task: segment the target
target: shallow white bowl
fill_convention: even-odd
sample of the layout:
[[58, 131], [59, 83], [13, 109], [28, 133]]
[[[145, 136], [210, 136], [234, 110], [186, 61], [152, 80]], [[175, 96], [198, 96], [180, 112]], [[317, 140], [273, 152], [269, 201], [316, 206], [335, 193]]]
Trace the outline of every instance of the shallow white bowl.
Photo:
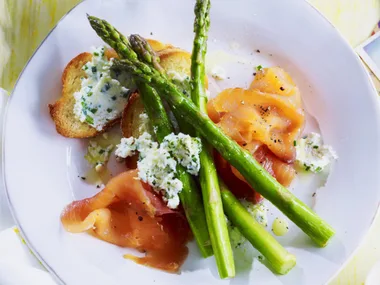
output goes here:
[[[121, 257], [127, 250], [110, 245], [84, 234], [70, 235], [62, 229], [59, 219], [62, 208], [73, 200], [92, 195], [97, 191], [95, 187], [84, 184], [77, 176], [81, 174], [84, 144], [76, 140], [63, 138], [56, 133], [47, 106], [60, 96], [62, 70], [74, 56], [102, 42], [91, 29], [85, 17], [87, 13], [107, 19], [125, 34], [138, 33], [191, 50], [193, 35], [193, 1], [116, 1], [95, 0], [82, 2], [64, 18], [46, 39], [25, 68], [15, 88], [9, 103], [4, 132], [4, 174], [10, 206], [27, 242], [56, 278], [67, 284], [122, 284], [131, 283], [165, 285], [182, 284], [323, 284], [339, 269], [357, 247], [369, 228], [377, 210], [380, 197], [379, 109], [375, 91], [359, 59], [330, 23], [305, 1], [289, 0], [213, 1], [209, 53], [223, 49], [245, 58], [245, 65], [231, 67], [230, 79], [221, 83], [222, 87], [248, 85], [256, 65], [279, 65], [289, 71], [300, 87], [307, 110], [316, 118], [326, 142], [335, 148], [340, 157], [325, 187], [317, 192], [317, 199], [313, 202], [310, 194], [316, 191], [315, 185], [301, 180], [291, 186], [295, 193], [307, 202], [337, 230], [336, 236], [328, 247], [321, 249], [314, 246], [305, 235], [293, 226], [291, 234], [278, 240], [297, 256], [298, 266], [286, 276], [276, 276], [258, 261], [238, 259], [246, 265], [238, 268], [238, 276], [233, 280], [218, 280], [213, 259], [201, 260], [195, 247], [191, 244], [191, 253], [178, 276], [140, 266]], [[258, 48], [262, 53], [255, 53]]]

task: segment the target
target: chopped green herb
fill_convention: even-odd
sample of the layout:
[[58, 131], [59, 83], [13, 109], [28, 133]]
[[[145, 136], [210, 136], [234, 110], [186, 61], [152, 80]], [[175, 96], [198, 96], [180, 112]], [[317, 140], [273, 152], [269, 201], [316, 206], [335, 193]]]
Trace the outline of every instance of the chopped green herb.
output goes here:
[[320, 147], [316, 145], [313, 146], [314, 149], [318, 149]]
[[97, 108], [96, 108], [94, 108], [90, 110], [94, 115], [98, 110]]
[[110, 113], [112, 112], [112, 109], [111, 108], [107, 108], [107, 112]]
[[262, 70], [263, 67], [260, 65], [259, 65], [255, 68], [259, 71]]
[[321, 167], [317, 167], [316, 170], [316, 172], [321, 172], [322, 170], [322, 168]]
[[96, 56], [99, 56], [99, 53], [97, 52], [92, 53]]
[[297, 146], [297, 142], [298, 141], [294, 140], [293, 145], [296, 146]]
[[101, 92], [103, 92], [103, 93], [107, 91], [111, 88], [111, 84], [108, 82], [106, 83], [104, 83], [106, 84], [102, 87]]
[[111, 97], [111, 99], [115, 101], [117, 98], [118, 97], [115, 96]]
[[98, 67], [94, 66], [91, 68], [92, 72], [92, 73], [96, 73], [97, 72], [97, 68]]
[[87, 93], [87, 96], [90, 97], [93, 95], [93, 91], [92, 93], [91, 91]]
[[310, 166], [306, 166], [305, 169], [307, 171], [309, 171], [311, 167]]
[[103, 149], [99, 150], [99, 154], [103, 154], [105, 151], [106, 150]]
[[86, 122], [91, 125], [92, 124], [94, 123], [94, 119], [90, 116], [87, 115], [86, 118]]

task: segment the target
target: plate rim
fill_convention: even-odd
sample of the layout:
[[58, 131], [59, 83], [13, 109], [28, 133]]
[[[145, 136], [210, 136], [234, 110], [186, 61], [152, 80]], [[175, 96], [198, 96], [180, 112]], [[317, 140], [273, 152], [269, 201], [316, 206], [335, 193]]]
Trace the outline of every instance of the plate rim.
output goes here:
[[[59, 284], [65, 284], [58, 274], [42, 257], [29, 240], [20, 223], [17, 217], [16, 209], [13, 206], [9, 194], [7, 183], [5, 167], [5, 150], [6, 146], [5, 139], [5, 131], [8, 120], [8, 114], [10, 107], [11, 101], [14, 96], [15, 91], [18, 84], [25, 71], [34, 57], [39, 51], [41, 47], [62, 22], [69, 15], [79, 6], [86, 2], [90, 2], [92, 0], [81, 0], [65, 13], [48, 33], [35, 50], [22, 69], [8, 98], [3, 115], [2, 129], [1, 140], [2, 138], [1, 149], [1, 159], [2, 167], [1, 171], [2, 179], [2, 184], [5, 191], [5, 197], [13, 219], [23, 239], [28, 247], [36, 257], [48, 271], [55, 281]], [[380, 121], [380, 104], [379, 106], [377, 91], [368, 71], [366, 69], [360, 58], [348, 41], [326, 16], [318, 9], [308, 1], [300, 1], [305, 5], [313, 9], [319, 16], [322, 20], [327, 22], [335, 31], [337, 36], [348, 49], [350, 53], [354, 56], [359, 63], [360, 67], [368, 81], [372, 91], [370, 96], [375, 103], [376, 112], [378, 120]], [[373, 226], [374, 222], [379, 215], [380, 217], [380, 203], [379, 203], [368, 227], [362, 235], [356, 248], [349, 254], [347, 258], [339, 267], [336, 272], [329, 277], [325, 284], [330, 283], [333, 279], [337, 277], [342, 270], [352, 259], [363, 245], [365, 240]], [[230, 2], [234, 0], [226, 0]]]

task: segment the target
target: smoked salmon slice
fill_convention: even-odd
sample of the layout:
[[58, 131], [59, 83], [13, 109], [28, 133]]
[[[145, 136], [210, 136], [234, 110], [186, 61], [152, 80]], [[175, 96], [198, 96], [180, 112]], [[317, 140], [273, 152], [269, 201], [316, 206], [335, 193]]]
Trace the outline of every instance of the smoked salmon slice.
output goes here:
[[297, 87], [287, 73], [279, 67], [265, 68], [258, 72], [255, 79], [248, 90], [240, 88], [227, 89], [223, 91], [216, 97], [210, 100], [207, 106], [209, 117], [228, 135], [242, 145], [254, 141], [258, 141], [264, 144], [280, 159], [286, 162], [293, 162], [295, 158], [295, 153], [294, 140], [298, 139], [304, 125], [304, 112], [302, 108], [300, 93]]
[[[237, 88], [226, 89], [217, 96], [209, 101], [207, 107], [209, 117], [229, 136], [243, 148], [250, 152], [263, 167], [284, 186], [289, 186], [295, 176], [295, 171], [293, 165], [295, 158], [295, 146], [294, 141], [298, 139], [302, 131], [305, 119], [299, 90], [289, 74], [279, 67], [271, 67], [258, 71], [249, 89]], [[216, 155], [216, 163], [219, 172], [227, 184], [237, 197], [256, 202], [260, 200], [259, 195], [252, 190], [239, 172], [218, 155]]]
[[186, 220], [181, 212], [169, 209], [158, 195], [153, 192], [149, 185], [141, 182], [137, 177], [137, 170], [130, 170], [111, 179], [104, 189], [93, 197], [73, 202], [64, 209], [61, 216], [62, 225], [67, 231], [72, 233], [87, 232], [100, 239], [119, 246], [133, 248], [146, 253], [145, 257], [125, 256], [138, 263], [170, 272], [177, 272], [188, 255], [188, 249], [186, 245], [192, 235]]

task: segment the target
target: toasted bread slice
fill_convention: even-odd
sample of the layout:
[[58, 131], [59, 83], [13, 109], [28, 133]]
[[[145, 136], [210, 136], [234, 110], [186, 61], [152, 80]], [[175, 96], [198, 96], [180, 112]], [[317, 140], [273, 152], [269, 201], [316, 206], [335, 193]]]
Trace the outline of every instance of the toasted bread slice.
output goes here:
[[[100, 132], [86, 123], [80, 122], [75, 116], [73, 111], [75, 103], [74, 93], [81, 89], [81, 77], [85, 77], [86, 73], [81, 69], [86, 63], [92, 60], [92, 54], [88, 53], [82, 53], [70, 61], [63, 72], [62, 79], [63, 88], [61, 98], [53, 104], [49, 104], [50, 114], [55, 123], [57, 132], [65, 137], [76, 138], [88, 138], [96, 136], [105, 131], [120, 121], [120, 118], [110, 121]], [[190, 75], [191, 55], [186, 51], [176, 48], [169, 44], [164, 44], [158, 41], [149, 39], [148, 42], [160, 57], [161, 63], [164, 69], [168, 72], [172, 71], [185, 77]], [[105, 53], [108, 58], [117, 58], [117, 53], [112, 49], [108, 49]]]
[[[190, 81], [191, 71], [191, 54], [184, 50], [170, 46], [167, 48], [157, 52], [160, 57], [160, 64], [165, 70], [168, 74], [169, 78], [172, 78], [173, 73], [178, 75], [183, 78], [188, 77]], [[205, 83], [207, 89], [208, 87], [208, 79], [206, 74], [205, 79]]]
[[165, 49], [172, 48], [173, 46], [169, 44], [165, 44], [156, 40], [152, 39], [147, 39], [148, 42], [153, 49], [154, 50], [157, 52], [161, 51]]
[[[120, 121], [120, 117], [108, 122], [106, 126], [100, 131], [97, 130], [86, 123], [83, 123], [75, 117], [73, 109], [75, 104], [74, 93], [81, 89], [81, 77], [87, 77], [86, 73], [81, 68], [88, 62], [92, 60], [92, 54], [86, 52], [81, 54], [80, 54], [69, 62], [64, 71], [62, 77], [62, 85], [63, 83], [62, 95], [59, 100], [54, 103], [49, 105], [50, 114], [55, 123], [57, 132], [63, 136], [71, 138], [88, 138], [93, 137], [105, 131]], [[117, 54], [112, 50], [107, 50], [105, 53], [108, 58], [112, 58], [117, 57]]]
[[191, 60], [191, 54], [186, 51], [177, 48], [170, 47], [157, 52], [160, 58], [160, 64], [165, 70], [170, 77], [172, 71], [178, 74], [182, 77], [190, 76]]

